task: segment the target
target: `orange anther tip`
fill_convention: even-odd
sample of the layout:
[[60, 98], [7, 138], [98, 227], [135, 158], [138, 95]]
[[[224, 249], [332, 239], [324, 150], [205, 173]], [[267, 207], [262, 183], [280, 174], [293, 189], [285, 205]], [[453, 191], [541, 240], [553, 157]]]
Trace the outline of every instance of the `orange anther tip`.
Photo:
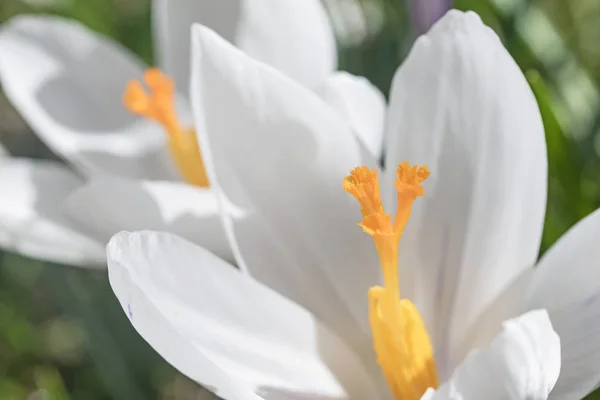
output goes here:
[[159, 82], [163, 80], [164, 76], [161, 70], [157, 68], [148, 68], [144, 73], [144, 79], [147, 84]]
[[423, 181], [427, 179], [430, 173], [427, 166], [420, 166], [416, 165], [412, 166], [407, 162], [399, 163], [397, 170], [397, 182], [405, 184], [411, 186], [416, 186], [420, 185]]
[[343, 186], [344, 190], [349, 191], [356, 187], [379, 184], [378, 183], [377, 171], [374, 169], [370, 170], [367, 166], [360, 166], [362, 167], [357, 167], [350, 171], [350, 175], [346, 176], [343, 181]]
[[149, 103], [149, 98], [142, 86], [138, 81], [130, 81], [127, 86], [123, 95], [123, 101], [125, 106], [132, 112], [137, 113], [141, 113], [147, 110]]
[[151, 68], [145, 71], [144, 77], [144, 81], [153, 92], [172, 92], [174, 88], [173, 81], [169, 77], [165, 76], [161, 70], [157, 68]]
[[361, 211], [364, 216], [376, 213], [383, 213], [383, 207], [380, 199], [378, 178], [376, 169], [370, 169], [364, 165], [351, 170], [350, 175], [346, 176], [343, 181], [343, 189], [355, 197], [361, 206]]

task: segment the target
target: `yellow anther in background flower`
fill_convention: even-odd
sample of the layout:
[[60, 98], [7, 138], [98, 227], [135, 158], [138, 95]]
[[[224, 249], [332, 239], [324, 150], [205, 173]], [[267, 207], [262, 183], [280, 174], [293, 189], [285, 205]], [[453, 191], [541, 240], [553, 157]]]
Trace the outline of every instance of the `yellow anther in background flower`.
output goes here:
[[130, 111], [137, 114], [153, 120], [162, 125], [169, 134], [175, 134], [181, 129], [177, 121], [177, 116], [173, 106], [175, 93], [174, 88], [174, 84], [171, 79], [163, 75], [159, 69], [152, 68], [146, 71], [144, 75], [144, 81], [149, 89], [151, 94], [146, 93], [140, 82], [136, 81], [129, 82], [124, 95], [124, 104]]
[[380, 197], [379, 183], [376, 170], [370, 170], [365, 166], [356, 168], [344, 179], [343, 188], [360, 202], [363, 221], [359, 224], [365, 232], [372, 236], [377, 249], [383, 272], [384, 287], [376, 286], [369, 289], [369, 318], [378, 362], [396, 400], [418, 400], [429, 387], [437, 387], [438, 383], [436, 366], [429, 337], [419, 312], [409, 299], [401, 299], [398, 272], [398, 246], [415, 199], [425, 193], [421, 183], [430, 175], [427, 167], [410, 166], [407, 162], [398, 166], [395, 184], [398, 195], [398, 209], [393, 223], [391, 215], [385, 214]]
[[184, 128], [179, 124], [174, 105], [175, 97], [175, 90], [173, 80], [166, 76], [158, 68], [151, 68], [144, 73], [144, 81], [149, 90], [149, 94], [145, 91], [141, 83], [137, 81], [131, 81], [127, 86], [123, 98], [124, 104], [131, 112], [155, 121], [161, 125], [168, 134], [168, 142], [171, 155], [181, 175], [188, 183], [203, 187], [208, 187], [209, 183], [196, 137], [194, 128]]

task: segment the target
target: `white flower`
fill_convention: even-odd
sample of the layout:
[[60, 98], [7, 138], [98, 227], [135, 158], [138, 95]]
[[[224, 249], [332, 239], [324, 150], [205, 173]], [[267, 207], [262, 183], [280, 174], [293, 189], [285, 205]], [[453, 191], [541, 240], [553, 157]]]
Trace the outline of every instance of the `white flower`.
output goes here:
[[[173, 235], [148, 231], [116, 234], [107, 247], [110, 282], [133, 326], [173, 366], [225, 399], [390, 399], [386, 377], [394, 393], [411, 393], [405, 400], [416, 399], [437, 380], [440, 389], [426, 391], [425, 398], [439, 400], [580, 399], [600, 383], [600, 280], [598, 274], [600, 212], [594, 213], [571, 230], [536, 264], [545, 212], [547, 165], [543, 126], [537, 105], [525, 78], [496, 35], [474, 14], [451, 11], [417, 42], [394, 79], [387, 119], [386, 169], [382, 172], [381, 188], [386, 209], [408, 218], [406, 200], [397, 205], [396, 180], [413, 185], [426, 177], [426, 170], [397, 174], [395, 166], [406, 160], [429, 165], [431, 177], [412, 192], [411, 202], [424, 190], [425, 195], [415, 202], [399, 248], [400, 309], [382, 304], [382, 289], [373, 289], [370, 319], [367, 291], [383, 281], [374, 245], [355, 225], [359, 214], [355, 201], [340, 188], [343, 179], [357, 164], [376, 165], [371, 154], [353, 137], [351, 125], [311, 92], [275, 70], [243, 54], [204, 26], [193, 27], [192, 103], [199, 139], [205, 153], [208, 174], [221, 202], [230, 201], [249, 212], [243, 220], [232, 219], [225, 211], [221, 213], [240, 271], [206, 251]], [[388, 293], [394, 291], [394, 247], [378, 243]], [[380, 209], [375, 195], [361, 205], [367, 217]], [[391, 230], [383, 223], [362, 222], [374, 236]], [[376, 340], [382, 372], [376, 362], [371, 327]], [[359, 117], [373, 118], [365, 109]]]
[[[149, 118], [138, 118], [124, 108], [122, 97], [128, 82], [142, 79], [146, 66], [120, 45], [87, 29], [76, 22], [53, 16], [20, 16], [5, 24], [0, 31], [0, 77], [5, 93], [41, 139], [57, 154], [66, 160], [74, 170], [54, 162], [12, 158], [0, 160], [0, 246], [36, 258], [76, 265], [105, 265], [103, 245], [119, 230], [151, 229], [172, 231], [228, 259], [232, 258], [217, 212], [217, 203], [212, 189], [187, 185], [183, 181], [207, 185], [194, 134], [186, 131], [193, 125], [187, 96], [181, 94], [188, 92], [190, 25], [197, 20], [212, 27], [251, 55], [278, 68], [305, 86], [321, 93], [343, 110], [353, 106], [347, 101], [363, 101], [362, 96], [371, 96], [383, 112], [383, 96], [363, 80], [335, 72], [336, 49], [329, 23], [319, 0], [283, 0], [275, 2], [260, 0], [221, 0], [217, 8], [212, 0], [157, 0], [153, 3], [154, 27], [159, 64], [175, 81], [178, 94], [174, 94], [169, 82], [155, 70], [146, 73], [147, 83], [158, 85], [148, 99], [137, 84], [129, 84], [126, 99], [129, 107]], [[377, 132], [370, 137], [375, 152], [381, 148], [382, 126], [364, 126], [360, 132]], [[336, 94], [354, 89], [361, 98], [347, 99]], [[173, 101], [178, 111], [173, 113]]]

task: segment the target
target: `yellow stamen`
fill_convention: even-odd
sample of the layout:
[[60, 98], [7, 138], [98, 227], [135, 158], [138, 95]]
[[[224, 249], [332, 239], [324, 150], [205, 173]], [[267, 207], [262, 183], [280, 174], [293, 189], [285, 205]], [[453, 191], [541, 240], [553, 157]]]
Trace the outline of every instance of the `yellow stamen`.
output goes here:
[[179, 123], [174, 106], [175, 89], [173, 81], [162, 73], [159, 69], [151, 68], [144, 75], [144, 81], [149, 90], [149, 95], [144, 89], [141, 83], [137, 81], [131, 81], [127, 86], [123, 98], [124, 104], [131, 112], [155, 121], [161, 125], [168, 134], [168, 142], [171, 155], [180, 173], [187, 183], [203, 187], [208, 187], [209, 183], [194, 129], [182, 127]]
[[372, 287], [368, 292], [370, 312], [369, 316], [378, 362], [396, 400], [418, 400], [429, 387], [437, 388], [438, 383], [437, 372], [431, 342], [419, 312], [411, 301], [400, 297], [398, 269], [398, 246], [405, 227], [409, 219], [411, 208], [416, 198], [425, 194], [421, 183], [430, 175], [427, 167], [411, 166], [407, 163], [398, 165], [396, 185], [398, 196], [398, 209], [393, 222], [391, 215], [385, 214], [380, 197], [377, 172], [364, 167], [355, 168], [344, 180], [343, 188], [355, 197], [360, 203], [363, 220], [360, 224], [365, 232], [373, 237], [379, 256], [383, 272], [384, 287], [378, 286]]

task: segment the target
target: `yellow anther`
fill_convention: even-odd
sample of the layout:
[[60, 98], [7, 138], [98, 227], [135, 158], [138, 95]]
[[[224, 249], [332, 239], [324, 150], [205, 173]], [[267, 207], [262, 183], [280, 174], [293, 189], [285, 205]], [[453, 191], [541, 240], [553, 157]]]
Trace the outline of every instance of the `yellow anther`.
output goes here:
[[419, 312], [410, 300], [395, 297], [383, 287], [375, 286], [369, 290], [369, 316], [377, 359], [393, 395], [396, 400], [419, 400], [429, 387], [437, 388], [437, 374], [432, 349], [427, 332]]
[[168, 142], [171, 155], [181, 175], [188, 183], [203, 187], [208, 187], [209, 183], [194, 129], [182, 127], [179, 123], [174, 105], [175, 95], [175, 89], [173, 81], [156, 68], [151, 68], [144, 73], [144, 82], [149, 90], [149, 94], [145, 91], [141, 83], [137, 81], [131, 81], [127, 86], [123, 96], [123, 101], [126, 107], [133, 113], [155, 121], [160, 124], [168, 134]]
[[398, 196], [398, 208], [395, 220], [385, 212], [380, 199], [377, 171], [362, 167], [355, 168], [344, 180], [344, 189], [354, 196], [360, 203], [363, 220], [360, 224], [365, 232], [372, 236], [377, 249], [383, 272], [384, 287], [378, 286], [372, 287], [368, 293], [370, 310], [369, 316], [378, 362], [396, 400], [418, 400], [429, 387], [438, 387], [437, 373], [430, 339], [418, 310], [409, 299], [401, 299], [400, 292], [398, 270], [398, 246], [415, 199], [425, 193], [421, 183], [430, 175], [427, 167], [411, 166], [407, 163], [398, 165], [396, 185]]

